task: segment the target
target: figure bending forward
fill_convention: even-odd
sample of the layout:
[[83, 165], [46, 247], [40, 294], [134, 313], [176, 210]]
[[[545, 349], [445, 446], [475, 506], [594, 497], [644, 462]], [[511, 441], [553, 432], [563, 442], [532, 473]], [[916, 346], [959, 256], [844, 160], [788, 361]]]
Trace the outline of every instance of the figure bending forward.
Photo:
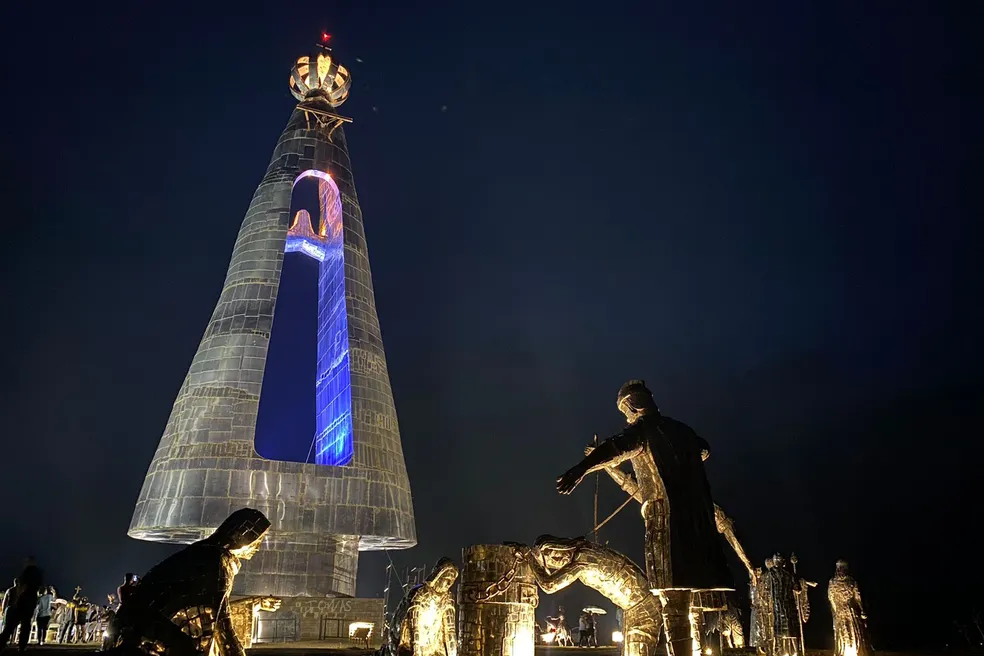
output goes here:
[[270, 527], [270, 522], [259, 510], [242, 509], [231, 514], [211, 536], [192, 544], [155, 566], [139, 582], [118, 610], [116, 617], [118, 643], [113, 651], [131, 653], [142, 651], [169, 656], [209, 656], [214, 648], [216, 656], [245, 656], [245, 650], [235, 631], [229, 611], [229, 598], [235, 578], [245, 560], [252, 558]]
[[623, 611], [624, 632], [624, 656], [651, 656], [655, 653], [662, 626], [662, 610], [659, 598], [650, 591], [648, 580], [641, 568], [625, 556], [604, 546], [579, 538], [562, 538], [546, 535], [538, 538], [532, 548], [524, 547], [528, 563], [541, 589], [548, 594], [552, 594], [578, 581], [602, 594]]

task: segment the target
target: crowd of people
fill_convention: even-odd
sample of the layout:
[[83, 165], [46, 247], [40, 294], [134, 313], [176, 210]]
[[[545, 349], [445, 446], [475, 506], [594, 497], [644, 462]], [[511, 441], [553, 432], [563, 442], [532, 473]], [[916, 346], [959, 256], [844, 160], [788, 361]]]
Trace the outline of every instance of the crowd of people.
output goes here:
[[112, 621], [120, 602], [126, 597], [137, 581], [136, 575], [128, 573], [116, 594], [107, 594], [107, 604], [98, 604], [90, 601], [78, 586], [70, 600], [59, 597], [54, 587], [44, 585], [43, 572], [32, 559], [28, 559], [21, 574], [3, 594], [0, 610], [0, 649], [4, 649], [16, 634], [19, 649], [23, 652], [30, 641], [40, 645], [52, 642], [64, 644], [75, 643], [105, 643], [110, 632]]

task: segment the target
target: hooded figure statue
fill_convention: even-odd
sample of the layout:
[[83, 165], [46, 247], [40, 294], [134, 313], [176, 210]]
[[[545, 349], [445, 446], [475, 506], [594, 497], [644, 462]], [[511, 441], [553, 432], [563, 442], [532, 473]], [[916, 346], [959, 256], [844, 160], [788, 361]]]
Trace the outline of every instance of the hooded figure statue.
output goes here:
[[153, 567], [136, 585], [119, 609], [116, 617], [118, 641], [117, 649], [131, 652], [142, 649], [151, 653], [175, 656], [209, 655], [214, 646], [217, 656], [245, 656], [245, 651], [233, 627], [229, 612], [229, 598], [235, 578], [245, 560], [249, 560], [257, 551], [271, 524], [262, 512], [252, 509], [241, 509], [231, 514], [211, 536], [192, 544]]
[[391, 649], [392, 653], [402, 656], [457, 656], [457, 646], [455, 601], [450, 591], [459, 574], [458, 569], [450, 559], [442, 558], [435, 566], [424, 582], [410, 589], [395, 612], [391, 640], [395, 644]]

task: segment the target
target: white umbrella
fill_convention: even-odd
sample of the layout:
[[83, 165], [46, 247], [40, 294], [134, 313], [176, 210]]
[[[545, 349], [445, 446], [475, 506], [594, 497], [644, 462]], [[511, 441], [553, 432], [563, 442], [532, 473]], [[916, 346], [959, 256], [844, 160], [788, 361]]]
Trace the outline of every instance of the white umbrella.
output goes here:
[[607, 614], [607, 611], [601, 608], [597, 607], [587, 607], [581, 610], [583, 612], [592, 614], [603, 615]]

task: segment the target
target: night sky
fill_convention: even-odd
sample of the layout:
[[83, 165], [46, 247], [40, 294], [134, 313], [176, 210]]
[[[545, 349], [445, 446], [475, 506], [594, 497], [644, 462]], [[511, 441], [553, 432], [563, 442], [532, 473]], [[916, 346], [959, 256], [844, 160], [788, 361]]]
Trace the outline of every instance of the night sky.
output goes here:
[[[455, 557], [469, 544], [588, 533], [592, 525], [590, 480], [570, 498], [554, 493], [554, 479], [579, 459], [584, 443], [620, 430], [614, 395], [626, 378], [645, 378], [664, 412], [692, 425], [713, 447], [708, 469], [715, 499], [733, 517], [752, 560], [795, 550], [806, 577], [818, 581], [808, 643], [831, 643], [825, 588], [836, 558], [849, 559], [865, 594], [876, 647], [954, 644], [953, 619], [967, 621], [983, 584], [979, 533], [984, 287], [979, 263], [981, 141], [979, 3], [827, 2], [536, 3], [200, 3], [186, 11], [161, 3], [34, 4], [5, 12], [3, 304], [2, 487], [0, 575], [11, 579], [30, 553], [64, 594], [79, 584], [94, 599], [115, 588], [125, 571], [143, 572], [173, 549], [126, 537], [133, 504], [179, 388], [220, 291], [239, 224], [294, 104], [287, 87], [289, 66], [327, 29], [354, 78], [346, 130], [369, 243], [376, 297], [415, 504], [419, 547], [390, 555], [399, 567]], [[314, 363], [291, 355], [315, 344], [283, 337], [313, 330], [311, 267], [288, 257], [261, 410], [260, 431], [281, 430], [284, 453], [307, 450]], [[602, 530], [602, 540], [642, 562], [642, 521], [631, 506]], [[386, 555], [370, 553], [361, 559], [359, 595], [380, 596]], [[540, 614], [600, 601], [595, 593], [580, 588], [541, 600]], [[606, 516], [623, 498], [612, 482], [603, 480], [600, 513]]]

